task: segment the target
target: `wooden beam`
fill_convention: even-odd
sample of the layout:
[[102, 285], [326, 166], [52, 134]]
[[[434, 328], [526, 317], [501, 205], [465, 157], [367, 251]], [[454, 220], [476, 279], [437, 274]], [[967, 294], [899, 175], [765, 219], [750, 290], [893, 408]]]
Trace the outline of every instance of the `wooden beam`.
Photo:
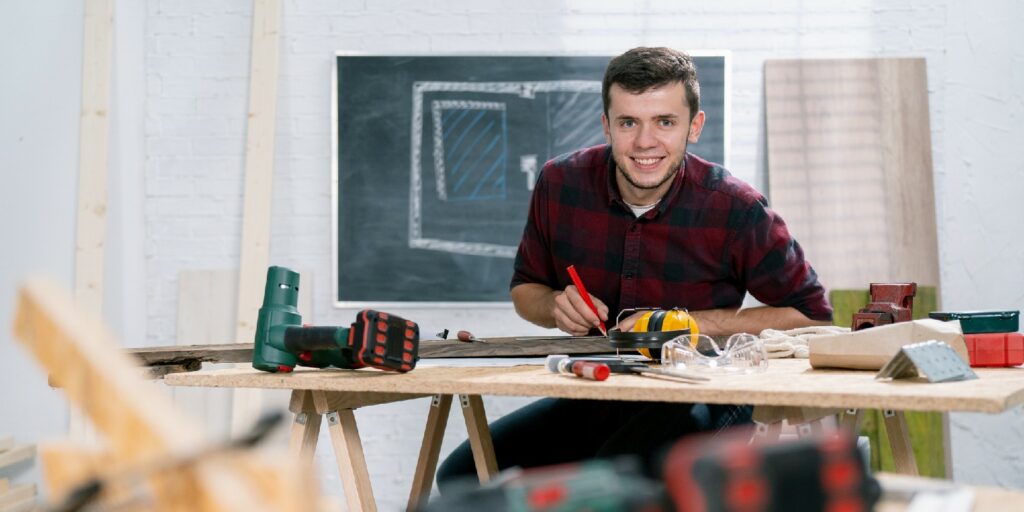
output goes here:
[[[277, 90], [279, 57], [280, 0], [254, 0], [247, 134], [245, 154], [246, 165], [237, 303], [235, 341], [254, 340], [258, 311], [262, 298], [266, 272], [269, 265], [270, 217], [272, 206], [272, 194]], [[232, 431], [238, 433], [253, 422], [260, 409], [260, 393], [253, 390], [238, 390], [233, 393], [232, 416]]]
[[[113, 0], [86, 0], [85, 5], [82, 74], [82, 91], [80, 117], [80, 137], [76, 222], [74, 287], [76, 301], [88, 310], [98, 314], [102, 312], [106, 234], [110, 103], [113, 35]], [[95, 442], [95, 431], [76, 409], [70, 409], [68, 420], [70, 436], [81, 440]]]
[[20, 445], [0, 453], [0, 469], [29, 459], [35, 456], [36, 450], [35, 445]]
[[111, 451], [101, 477], [124, 480], [125, 469], [149, 479], [157, 509], [225, 511], [230, 510], [307, 510], [313, 507], [316, 493], [307, 492], [312, 478], [298, 463], [263, 458], [258, 454], [217, 451], [205, 443], [199, 426], [175, 414], [170, 399], [150, 384], [137, 378], [137, 368], [96, 316], [85, 314], [69, 295], [53, 283], [45, 280], [31, 280], [20, 290], [14, 321], [14, 335], [49, 372], [54, 381], [61, 385], [69, 399], [87, 413], [99, 430], [106, 435]]
[[198, 445], [202, 438], [199, 427], [171, 413], [173, 405], [167, 396], [159, 393], [134, 378], [137, 366], [120, 348], [112, 335], [95, 316], [86, 314], [54, 283], [44, 280], [32, 280], [20, 290], [14, 328], [15, 336], [49, 370], [52, 380], [63, 388], [70, 401], [80, 407], [106, 437], [115, 453], [127, 460], [138, 460], [171, 450], [185, 450]]
[[75, 294], [79, 304], [96, 313], [102, 312], [107, 196], [107, 182], [110, 93], [113, 29], [113, 0], [86, 0], [85, 7], [82, 82], [82, 97], [80, 120], [80, 142], [75, 265]]

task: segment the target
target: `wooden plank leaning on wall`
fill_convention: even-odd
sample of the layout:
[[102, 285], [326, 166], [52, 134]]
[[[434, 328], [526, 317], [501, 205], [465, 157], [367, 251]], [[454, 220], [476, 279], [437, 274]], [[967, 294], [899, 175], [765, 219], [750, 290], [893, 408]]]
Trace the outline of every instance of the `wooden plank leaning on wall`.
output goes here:
[[[279, 60], [280, 0], [254, 0], [247, 135], [245, 157], [246, 172], [245, 181], [235, 338], [238, 342], [254, 340], [258, 310], [262, 299], [266, 272], [269, 265], [270, 224], [275, 136], [276, 102]], [[231, 428], [233, 433], [239, 433], [253, 423], [261, 408], [261, 396], [259, 390], [235, 390], [233, 395]]]
[[[74, 289], [77, 303], [99, 315], [103, 311], [105, 240], [107, 214], [107, 178], [109, 147], [110, 101], [113, 37], [113, 0], [85, 0], [82, 72], [82, 92], [80, 118], [80, 144], [76, 222]], [[94, 432], [91, 426], [79, 412], [72, 408], [69, 415], [69, 432], [73, 439], [84, 441], [94, 439]]]
[[[926, 63], [923, 58], [874, 58], [870, 59], [819, 59], [773, 60], [765, 62], [765, 83], [769, 190], [772, 207], [781, 214], [823, 282], [831, 291], [837, 325], [850, 326], [852, 312], [867, 303], [865, 290], [871, 282], [917, 282], [914, 319], [926, 317], [928, 311], [940, 309], [938, 253]], [[948, 414], [912, 412], [907, 414], [911, 437], [931, 440], [931, 449], [917, 455], [923, 475], [951, 477], [949, 457]], [[876, 440], [882, 436], [883, 416], [878, 412], [868, 413], [861, 431]], [[889, 469], [890, 452], [871, 453], [875, 469]]]

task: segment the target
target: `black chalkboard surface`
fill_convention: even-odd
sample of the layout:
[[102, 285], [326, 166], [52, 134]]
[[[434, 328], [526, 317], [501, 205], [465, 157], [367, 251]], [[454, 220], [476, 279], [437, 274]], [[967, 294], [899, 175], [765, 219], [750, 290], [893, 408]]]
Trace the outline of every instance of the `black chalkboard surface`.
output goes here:
[[[525, 223], [530, 195], [539, 169], [554, 156], [604, 142], [601, 124], [601, 80], [610, 56], [357, 56], [339, 55], [336, 60], [335, 189], [337, 305], [342, 307], [373, 303], [507, 302], [514, 255]], [[699, 144], [689, 150], [711, 161], [724, 162], [726, 61], [724, 56], [695, 57], [707, 121]]]

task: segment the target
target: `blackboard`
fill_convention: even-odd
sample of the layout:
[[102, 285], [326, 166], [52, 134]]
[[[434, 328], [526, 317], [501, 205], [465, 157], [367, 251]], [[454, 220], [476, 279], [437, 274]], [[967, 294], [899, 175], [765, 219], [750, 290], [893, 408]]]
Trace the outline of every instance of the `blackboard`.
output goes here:
[[[344, 307], [373, 303], [507, 303], [513, 260], [525, 222], [532, 186], [544, 162], [560, 154], [604, 142], [601, 124], [601, 81], [610, 56], [336, 56], [334, 118], [334, 176], [336, 305]], [[695, 56], [707, 122], [699, 143], [689, 150], [711, 161], [724, 162], [726, 75], [725, 56]]]

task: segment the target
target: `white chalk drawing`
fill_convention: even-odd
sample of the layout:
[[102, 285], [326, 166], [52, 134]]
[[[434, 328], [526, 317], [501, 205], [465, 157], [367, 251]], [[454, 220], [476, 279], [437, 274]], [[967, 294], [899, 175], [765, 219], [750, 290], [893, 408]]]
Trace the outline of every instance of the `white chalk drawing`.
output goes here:
[[[514, 258], [517, 246], [498, 243], [470, 242], [423, 236], [423, 206], [425, 200], [446, 202], [459, 201], [500, 201], [505, 199], [509, 182], [506, 177], [509, 146], [507, 120], [508, 101], [500, 101], [502, 95], [546, 102], [548, 131], [554, 135], [547, 148], [549, 157], [602, 142], [603, 136], [598, 120], [601, 109], [601, 82], [586, 80], [525, 82], [413, 82], [412, 92], [410, 175], [409, 247], [459, 254]], [[466, 93], [475, 99], [442, 99], [429, 101], [433, 173], [435, 177], [432, 197], [424, 198], [422, 158], [424, 141], [424, 94], [439, 93]], [[521, 173], [526, 173], [525, 188], [532, 191], [538, 171], [538, 154], [519, 155]], [[478, 101], [481, 94], [496, 95], [495, 101]]]
[[[433, 125], [434, 169], [436, 188], [439, 200], [449, 201], [449, 186], [452, 200], [505, 199], [505, 163], [507, 156], [508, 137], [504, 103], [455, 100], [433, 100], [431, 104]], [[450, 184], [447, 179], [449, 173], [453, 179]]]
[[528, 190], [533, 191], [538, 170], [538, 164], [537, 155], [533, 154], [520, 156], [520, 171], [526, 174], [526, 185]]

